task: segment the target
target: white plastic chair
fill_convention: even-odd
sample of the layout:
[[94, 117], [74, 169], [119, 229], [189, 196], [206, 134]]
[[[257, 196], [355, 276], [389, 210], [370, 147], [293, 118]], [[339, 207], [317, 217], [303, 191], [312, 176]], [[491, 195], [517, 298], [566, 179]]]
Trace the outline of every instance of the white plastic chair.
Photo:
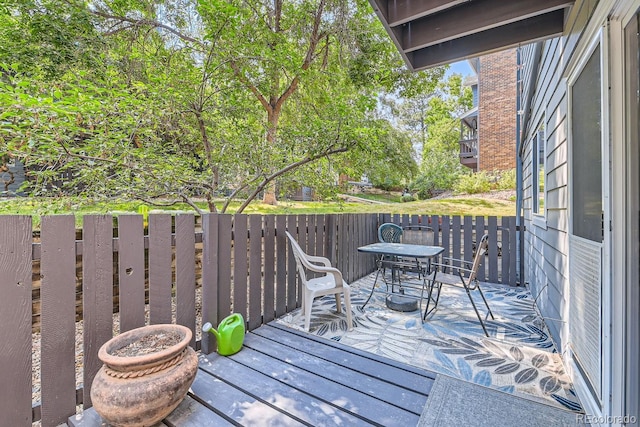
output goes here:
[[[287, 231], [286, 234], [291, 244], [296, 262], [300, 278], [304, 288], [304, 297], [302, 303], [302, 308], [305, 319], [304, 326], [305, 331], [309, 331], [310, 325], [311, 311], [313, 300], [317, 297], [331, 294], [335, 294], [337, 310], [338, 314], [342, 311], [340, 294], [344, 292], [345, 307], [348, 327], [349, 331], [353, 328], [350, 295], [350, 287], [343, 279], [341, 272], [337, 269], [331, 266], [331, 262], [327, 258], [323, 257], [307, 255], [300, 247], [294, 238]], [[306, 270], [321, 273], [325, 273], [325, 275], [307, 280]]]

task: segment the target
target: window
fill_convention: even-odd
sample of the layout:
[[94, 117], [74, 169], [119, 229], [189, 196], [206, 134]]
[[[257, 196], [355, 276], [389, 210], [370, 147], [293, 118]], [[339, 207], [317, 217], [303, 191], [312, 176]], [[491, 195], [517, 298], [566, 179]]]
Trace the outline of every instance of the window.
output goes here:
[[572, 164], [571, 180], [573, 185], [572, 194], [572, 234], [596, 242], [601, 242], [603, 238], [602, 167], [601, 90], [600, 51], [599, 45], [593, 52], [571, 88], [572, 102], [572, 119], [571, 133], [573, 141], [571, 158]]
[[537, 132], [533, 139], [532, 146], [532, 158], [533, 171], [532, 175], [533, 181], [532, 186], [533, 212], [534, 214], [543, 216], [545, 212], [544, 206], [545, 200], [545, 181], [546, 177], [545, 170], [545, 159], [546, 155], [545, 150], [545, 140], [544, 121], [542, 121], [538, 128]]

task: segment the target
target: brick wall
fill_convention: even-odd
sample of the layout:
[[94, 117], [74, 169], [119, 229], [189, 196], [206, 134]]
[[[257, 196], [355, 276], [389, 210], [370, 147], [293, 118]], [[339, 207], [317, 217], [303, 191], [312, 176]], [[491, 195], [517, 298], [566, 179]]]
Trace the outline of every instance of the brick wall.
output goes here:
[[484, 56], [480, 58], [479, 85], [479, 122], [478, 129], [479, 147], [478, 170], [490, 171], [510, 169], [515, 168], [516, 130], [516, 88], [517, 58], [515, 49], [504, 51]]

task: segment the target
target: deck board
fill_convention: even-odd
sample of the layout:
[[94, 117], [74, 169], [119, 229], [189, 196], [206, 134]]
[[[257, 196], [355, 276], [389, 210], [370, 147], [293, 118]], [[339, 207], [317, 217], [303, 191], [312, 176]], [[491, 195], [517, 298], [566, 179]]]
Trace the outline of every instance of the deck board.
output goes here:
[[370, 376], [354, 370], [346, 370], [341, 366], [324, 359], [264, 338], [254, 334], [252, 334], [246, 338], [245, 347], [270, 355], [278, 360], [305, 371], [314, 373], [318, 376], [351, 388], [356, 387], [359, 391], [383, 401], [406, 409], [420, 415], [424, 405], [425, 395], [407, 389]]
[[[298, 331], [271, 322], [247, 334], [244, 347], [239, 353], [225, 358], [216, 354], [201, 355], [199, 370], [188, 396], [163, 423], [170, 426], [266, 425], [283, 426], [330, 426], [334, 425], [365, 426], [408, 426], [417, 424], [435, 378], [433, 373]], [[79, 427], [99, 426], [104, 424], [94, 412], [69, 424]]]

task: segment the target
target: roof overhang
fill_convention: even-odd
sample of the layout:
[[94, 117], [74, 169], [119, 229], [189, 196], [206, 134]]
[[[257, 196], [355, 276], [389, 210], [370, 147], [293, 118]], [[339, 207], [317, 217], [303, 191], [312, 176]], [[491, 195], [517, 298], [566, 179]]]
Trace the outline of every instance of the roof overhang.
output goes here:
[[575, 2], [567, 0], [369, 0], [378, 16], [401, 54], [410, 70], [415, 71], [474, 57], [501, 50], [558, 36], [563, 33], [566, 10]]

